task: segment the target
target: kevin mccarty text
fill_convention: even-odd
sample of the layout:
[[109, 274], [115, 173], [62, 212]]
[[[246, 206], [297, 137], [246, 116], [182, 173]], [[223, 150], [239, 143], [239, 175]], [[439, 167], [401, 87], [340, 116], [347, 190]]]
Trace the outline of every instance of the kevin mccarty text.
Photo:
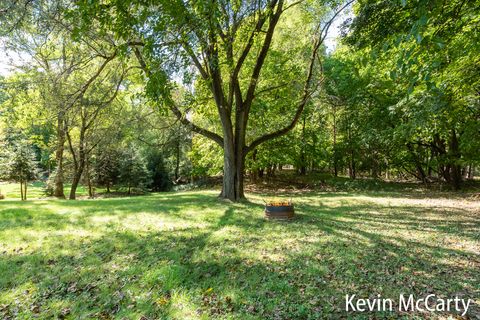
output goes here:
[[422, 312], [453, 312], [460, 313], [463, 317], [467, 314], [470, 304], [474, 301], [471, 299], [463, 299], [458, 297], [448, 298], [441, 298], [434, 294], [430, 294], [424, 297], [416, 298], [412, 294], [408, 295], [401, 294], [396, 302], [394, 299], [383, 298], [379, 295], [375, 298], [370, 298], [366, 299], [358, 298], [354, 295], [346, 295], [345, 299], [346, 307], [346, 311], [351, 312], [359, 312], [390, 311], [411, 312], [415, 311]]

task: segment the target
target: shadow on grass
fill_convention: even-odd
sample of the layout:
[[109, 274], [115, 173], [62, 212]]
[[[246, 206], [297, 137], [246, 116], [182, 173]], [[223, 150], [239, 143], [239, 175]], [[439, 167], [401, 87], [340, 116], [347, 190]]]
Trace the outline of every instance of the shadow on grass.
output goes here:
[[[70, 227], [89, 229], [94, 217], [117, 217], [115, 224], [103, 226], [96, 237], [63, 238], [55, 234], [48, 239], [49, 245], [32, 252], [15, 251], [2, 253], [0, 263], [0, 291], [10, 293], [0, 297], [0, 317], [33, 317], [37, 313], [43, 317], [100, 318], [144, 318], [152, 319], [213, 317], [247, 319], [307, 319], [359, 317], [389, 318], [403, 316], [396, 313], [347, 314], [342, 308], [345, 294], [356, 294], [362, 297], [374, 297], [378, 294], [396, 300], [400, 293], [413, 294], [420, 298], [431, 292], [443, 297], [458, 295], [475, 299], [479, 298], [480, 266], [478, 251], [479, 219], [460, 209], [449, 214], [419, 207], [393, 208], [361, 204], [336, 207], [299, 204], [298, 218], [290, 223], [269, 222], [263, 219], [262, 206], [254, 203], [230, 204], [216, 200], [211, 194], [188, 193], [126, 199], [107, 199], [99, 201], [77, 201], [39, 202], [29, 205], [20, 204], [17, 209], [0, 209], [0, 230], [43, 228], [50, 227], [55, 230]], [[147, 214], [181, 222], [177, 228], [133, 231], [118, 228], [129, 216]], [[458, 237], [473, 245], [473, 251], [450, 246], [444, 239]], [[468, 315], [473, 318], [479, 311], [476, 305]], [[421, 314], [402, 314], [406, 317], [425, 317]], [[431, 232], [435, 237], [425, 239]], [[451, 214], [456, 214], [455, 219], [449, 219]]]

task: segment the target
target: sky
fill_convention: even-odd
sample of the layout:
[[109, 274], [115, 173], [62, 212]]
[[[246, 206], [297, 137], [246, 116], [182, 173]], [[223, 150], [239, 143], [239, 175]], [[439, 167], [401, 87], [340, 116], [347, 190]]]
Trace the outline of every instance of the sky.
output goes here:
[[0, 75], [2, 75], [4, 76], [9, 74], [9, 60], [4, 49], [3, 48], [2, 44], [0, 42]]
[[349, 18], [353, 18], [353, 13], [351, 12], [351, 8], [347, 8], [345, 11], [340, 14], [339, 15], [333, 22], [325, 39], [325, 44], [329, 53], [334, 51], [338, 43], [338, 41], [340, 34], [340, 28], [343, 22]]
[[[331, 52], [334, 51], [337, 45], [339, 34], [340, 36], [340, 27], [343, 22], [348, 18], [352, 16], [351, 11], [346, 11], [337, 17], [332, 24], [330, 28], [327, 36], [325, 40], [325, 44], [327, 47], [327, 52]], [[7, 76], [12, 73], [13, 73], [15, 68], [11, 65], [17, 65], [21, 63], [22, 59], [17, 55], [11, 52], [7, 53], [3, 48], [2, 40], [0, 38], [0, 76]]]

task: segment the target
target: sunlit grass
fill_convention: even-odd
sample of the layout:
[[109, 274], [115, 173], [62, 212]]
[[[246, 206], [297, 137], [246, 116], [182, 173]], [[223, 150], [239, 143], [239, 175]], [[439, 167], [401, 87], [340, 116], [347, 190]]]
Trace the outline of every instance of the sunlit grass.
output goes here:
[[[342, 303], [346, 294], [395, 298], [401, 293], [425, 294], [432, 292], [445, 297], [459, 293], [476, 300], [477, 307], [471, 308], [471, 318], [478, 314], [480, 273], [480, 230], [479, 203], [472, 200], [424, 199], [413, 194], [377, 196], [363, 193], [311, 193], [293, 196], [298, 218], [290, 223], [267, 221], [263, 218], [263, 200], [266, 195], [250, 194], [248, 203], [233, 204], [218, 200], [216, 191], [155, 194], [141, 197], [70, 201], [52, 200], [1, 200], [0, 208], [0, 318], [4, 318], [135, 319], [308, 319], [354, 317], [343, 312]], [[375, 313], [375, 317], [425, 317], [421, 314]], [[434, 313], [433, 318], [444, 316]]]
[[[27, 199], [33, 199], [46, 198], [47, 196], [45, 190], [45, 183], [40, 181], [36, 181], [27, 184]], [[0, 181], [0, 194], [4, 195], [6, 199], [20, 199], [20, 183], [9, 183]], [[76, 196], [88, 196], [88, 190], [85, 186], [79, 185], [77, 189]], [[70, 184], [65, 184], [64, 188], [64, 192], [67, 198], [70, 191]], [[95, 190], [98, 192], [105, 191], [101, 188]]]

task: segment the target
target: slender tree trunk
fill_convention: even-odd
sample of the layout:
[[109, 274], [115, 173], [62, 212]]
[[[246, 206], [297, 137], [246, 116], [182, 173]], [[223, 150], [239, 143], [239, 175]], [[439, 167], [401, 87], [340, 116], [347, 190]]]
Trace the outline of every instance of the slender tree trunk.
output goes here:
[[27, 181], [25, 181], [24, 184], [24, 200], [27, 200]]
[[418, 176], [422, 182], [422, 183], [426, 184], [427, 182], [427, 175], [426, 175], [421, 162], [419, 159], [418, 155], [415, 152], [411, 143], [407, 143], [407, 148], [413, 158], [417, 173]]
[[473, 166], [471, 163], [468, 167], [468, 169], [466, 179], [470, 179], [469, 180], [473, 179]]
[[334, 172], [334, 176], [337, 177], [338, 175], [338, 160], [336, 143], [337, 139], [337, 134], [336, 115], [336, 106], [334, 106], [333, 109], [333, 148]]
[[349, 177], [352, 179], [356, 179], [356, 169], [355, 158], [355, 154], [352, 141], [351, 132], [349, 128], [348, 127], [347, 132], [349, 144], [350, 153], [349, 166]]
[[24, 199], [23, 183], [23, 181], [20, 181], [20, 185], [21, 197], [22, 202]]
[[75, 200], [76, 198], [76, 192], [84, 170], [86, 161], [85, 138], [85, 130], [81, 130], [80, 134], [79, 143], [79, 154], [78, 152], [79, 159], [77, 165], [75, 166], [75, 170], [72, 182], [69, 198], [71, 200]]
[[300, 157], [300, 175], [306, 175], [306, 137], [305, 132], [306, 122], [306, 118], [304, 114], [303, 118], [302, 127], [302, 145]]
[[353, 148], [350, 152], [349, 172], [349, 177], [352, 179], [356, 179], [356, 165], [354, 155], [354, 153]]
[[458, 162], [460, 159], [460, 155], [459, 144], [457, 135], [456, 131], [452, 128], [449, 147], [450, 159], [449, 158], [450, 166], [450, 170], [451, 184], [454, 190], [459, 190], [461, 186], [462, 178], [462, 170], [461, 166]]
[[175, 171], [174, 173], [175, 177], [175, 181], [177, 181], [179, 177], [179, 173], [180, 157], [180, 142], [178, 138], [176, 145], [176, 158]]
[[92, 198], [94, 197], [93, 189], [90, 178], [88, 178], [88, 187], [89, 197]]
[[94, 197], [93, 188], [91, 180], [90, 171], [90, 163], [87, 158], [86, 165], [86, 175], [88, 190], [89, 197], [92, 198]]
[[57, 118], [57, 133], [56, 158], [56, 173], [54, 183], [55, 184], [54, 189], [54, 196], [58, 198], [65, 198], [64, 189], [63, 164], [63, 159], [65, 139], [64, 116], [63, 112], [59, 112]]
[[78, 187], [81, 177], [83, 169], [78, 168], [73, 177], [69, 197], [70, 200], [75, 200], [76, 198], [76, 191]]
[[302, 152], [301, 159], [301, 161], [302, 163], [300, 167], [299, 173], [303, 176], [306, 175], [306, 171], [307, 169], [305, 165], [303, 164], [305, 160], [305, 156]]
[[264, 168], [260, 168], [258, 171], [258, 176], [259, 178], [263, 178], [264, 177], [264, 173], [265, 169]]

